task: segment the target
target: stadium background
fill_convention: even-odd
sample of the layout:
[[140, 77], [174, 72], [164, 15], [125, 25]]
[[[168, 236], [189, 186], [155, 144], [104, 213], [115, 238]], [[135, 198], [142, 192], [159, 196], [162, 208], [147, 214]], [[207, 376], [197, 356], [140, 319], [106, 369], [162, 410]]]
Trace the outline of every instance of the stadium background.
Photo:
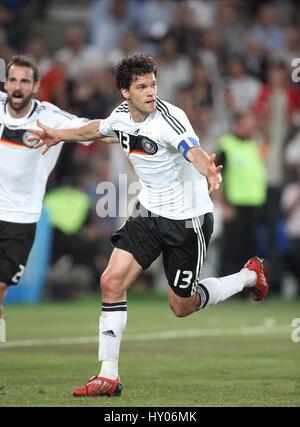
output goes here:
[[[271, 248], [268, 240], [266, 215], [262, 215], [256, 223], [258, 254], [265, 257], [272, 280], [270, 300], [254, 307], [247, 299], [238, 297], [220, 307], [210, 309], [199, 318], [195, 316], [180, 321], [169, 314], [165, 299], [166, 284], [159, 260], [132, 288], [128, 335], [123, 346], [124, 356], [122, 368], [128, 384], [128, 393], [123, 401], [109, 405], [136, 406], [299, 406], [299, 343], [292, 339], [292, 321], [299, 318], [299, 273], [291, 261], [291, 242], [296, 242], [296, 256], [300, 256], [300, 221], [284, 206], [292, 183], [300, 188], [300, 107], [299, 82], [292, 82], [292, 60], [300, 57], [300, 13], [298, 1], [194, 0], [175, 1], [161, 0], [100, 0], [96, 1], [18, 0], [0, 2], [0, 57], [8, 61], [13, 53], [26, 53], [36, 60], [42, 73], [40, 99], [55, 103], [63, 109], [91, 119], [107, 116], [119, 100], [111, 70], [125, 54], [143, 50], [157, 58], [159, 96], [182, 107], [187, 113], [207, 152], [218, 151], [218, 138], [231, 130], [236, 114], [251, 110], [261, 118], [255, 139], [266, 167], [270, 192], [261, 212], [268, 204], [274, 214], [276, 239]], [[8, 343], [0, 350], [0, 406], [79, 406], [69, 398], [69, 390], [98, 364], [95, 360], [98, 308], [98, 277], [110, 255], [109, 235], [128, 215], [124, 205], [124, 185], [135, 187], [136, 178], [119, 146], [67, 144], [49, 181], [44, 213], [38, 239], [22, 284], [7, 296]], [[265, 111], [265, 96], [270, 80], [268, 69], [273, 65], [284, 71], [286, 78], [281, 94], [276, 124]], [[220, 246], [223, 228], [223, 210], [216, 202], [216, 227], [203, 275], [217, 274], [220, 268]], [[103, 217], [98, 213], [106, 206], [101, 201], [99, 183], [113, 182], [118, 194], [117, 216]], [[177, 390], [182, 378], [169, 378], [174, 369], [184, 375], [188, 392], [184, 398]], [[136, 371], [145, 382], [145, 387], [137, 394], [130, 379]], [[12, 392], [14, 371], [20, 375], [19, 390]], [[274, 143], [270, 137], [275, 129], [279, 126], [282, 137]], [[296, 102], [289, 108], [289, 87], [294, 90]], [[78, 405], [108, 405], [105, 398], [101, 403], [89, 402]], [[58, 219], [66, 215], [71, 218], [68, 225]], [[300, 196], [295, 196], [295, 209], [300, 209]], [[79, 210], [70, 209], [78, 201]], [[163, 392], [156, 398], [157, 387]], [[33, 378], [36, 386], [28, 387]], [[195, 380], [195, 370], [201, 374]]]

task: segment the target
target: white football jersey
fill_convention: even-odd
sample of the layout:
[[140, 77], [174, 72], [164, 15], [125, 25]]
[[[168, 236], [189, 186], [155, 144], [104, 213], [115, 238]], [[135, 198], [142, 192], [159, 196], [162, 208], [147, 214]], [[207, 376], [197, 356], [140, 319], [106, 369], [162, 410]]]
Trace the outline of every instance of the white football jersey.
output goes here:
[[26, 129], [38, 129], [37, 122], [38, 118], [44, 124], [54, 128], [67, 128], [81, 126], [86, 120], [67, 113], [50, 103], [33, 100], [30, 112], [23, 118], [15, 119], [9, 114], [7, 106], [7, 95], [0, 91], [0, 220], [18, 223], [34, 223], [38, 221], [42, 210], [42, 204], [48, 178], [56, 163], [62, 147], [62, 142], [53, 147], [42, 157], [41, 152], [42, 148], [36, 149], [31, 148], [27, 139], [29, 135]]
[[119, 105], [108, 118], [102, 121], [99, 129], [101, 134], [107, 136], [117, 135], [120, 142], [133, 166], [142, 186], [138, 199], [145, 208], [154, 213], [170, 219], [187, 219], [213, 211], [213, 205], [209, 195], [206, 177], [200, 174], [192, 164], [185, 158], [189, 149], [195, 146], [200, 146], [199, 141], [184, 111], [167, 102], [157, 99], [157, 106], [156, 111], [148, 115], [144, 122], [137, 123], [132, 120], [126, 101]]

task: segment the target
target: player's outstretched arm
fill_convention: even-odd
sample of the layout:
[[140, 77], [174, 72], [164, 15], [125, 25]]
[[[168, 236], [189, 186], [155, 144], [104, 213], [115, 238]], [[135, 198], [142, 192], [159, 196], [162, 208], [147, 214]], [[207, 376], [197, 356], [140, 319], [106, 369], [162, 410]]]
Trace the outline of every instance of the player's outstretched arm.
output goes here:
[[222, 180], [221, 171], [223, 167], [222, 165], [216, 166], [215, 164], [216, 154], [211, 154], [210, 156], [202, 149], [198, 147], [195, 147], [190, 149], [187, 155], [188, 160], [193, 164], [200, 173], [206, 176], [209, 184], [209, 194], [213, 191], [218, 189]]
[[46, 126], [39, 121], [37, 123], [42, 130], [30, 129], [31, 134], [32, 133], [36, 135], [32, 137], [32, 141], [37, 141], [34, 146], [34, 148], [38, 148], [43, 145], [45, 146], [43, 149], [42, 154], [44, 154], [48, 151], [50, 147], [55, 145], [62, 141], [89, 141], [104, 138], [104, 136], [99, 133], [100, 120], [93, 120], [77, 128], [63, 129], [54, 129], [50, 127]]

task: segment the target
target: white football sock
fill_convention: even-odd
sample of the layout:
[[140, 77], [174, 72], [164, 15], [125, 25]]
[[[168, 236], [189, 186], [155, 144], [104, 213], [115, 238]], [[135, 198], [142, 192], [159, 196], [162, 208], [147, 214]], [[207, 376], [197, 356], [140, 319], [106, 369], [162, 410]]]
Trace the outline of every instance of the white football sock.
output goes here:
[[244, 287], [253, 287], [256, 283], [257, 275], [255, 271], [250, 270], [246, 268], [243, 268], [241, 271], [242, 275], [243, 273], [244, 275], [245, 284]]
[[101, 367], [99, 374], [99, 376], [115, 380], [118, 376], [118, 359], [114, 359], [116, 360], [106, 360], [102, 362]]
[[0, 344], [2, 341], [2, 343], [6, 342], [6, 324], [4, 318], [0, 318]]
[[101, 369], [99, 375], [111, 379], [116, 379], [118, 376], [118, 362], [121, 340], [124, 329], [125, 330], [127, 319], [127, 301], [121, 301], [123, 302], [107, 303], [102, 303], [102, 311], [99, 323], [99, 361], [102, 361]]
[[201, 280], [201, 283], [197, 285], [197, 290], [200, 296], [201, 302], [199, 308], [203, 308], [207, 305], [213, 305], [217, 304], [242, 291], [245, 286], [254, 286], [256, 279], [256, 273], [247, 269], [241, 269], [243, 270], [235, 274], [219, 278], [208, 278]]

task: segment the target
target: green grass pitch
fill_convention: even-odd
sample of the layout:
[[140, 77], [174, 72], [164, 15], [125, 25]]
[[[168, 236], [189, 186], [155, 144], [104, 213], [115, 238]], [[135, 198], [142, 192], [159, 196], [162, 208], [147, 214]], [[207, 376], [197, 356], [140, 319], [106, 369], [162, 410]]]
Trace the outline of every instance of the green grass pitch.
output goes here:
[[118, 407], [196, 407], [219, 406], [279, 406], [283, 407], [300, 406], [300, 342], [293, 342], [291, 322], [296, 318], [300, 318], [300, 301], [286, 301], [270, 298], [260, 303], [253, 303], [248, 300], [234, 299], [194, 314], [184, 319], [178, 319], [169, 311], [166, 297], [129, 294], [128, 321], [124, 339], [121, 347], [120, 370], [123, 387], [122, 397], [116, 398], [72, 398], [72, 389], [83, 384], [90, 376], [98, 374], [99, 366], [97, 359], [97, 341], [100, 300], [96, 297], [73, 302], [53, 303], [26, 306], [18, 305], [6, 305], [6, 313], [8, 344], [0, 346], [0, 407], [81, 407], [90, 406], [111, 408]]

